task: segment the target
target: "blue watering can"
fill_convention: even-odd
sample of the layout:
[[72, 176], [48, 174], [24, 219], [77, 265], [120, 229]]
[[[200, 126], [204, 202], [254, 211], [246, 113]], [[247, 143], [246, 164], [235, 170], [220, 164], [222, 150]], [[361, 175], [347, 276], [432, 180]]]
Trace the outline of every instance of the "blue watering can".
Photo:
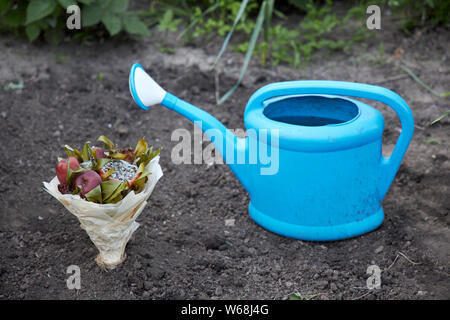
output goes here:
[[[413, 136], [414, 122], [411, 110], [405, 101], [393, 91], [373, 85], [335, 81], [292, 81], [269, 84], [256, 91], [251, 97], [245, 109], [244, 120], [246, 129], [257, 133], [243, 138], [238, 138], [220, 122], [208, 113], [178, 98], [162, 89], [144, 70], [139, 64], [133, 64], [129, 78], [130, 91], [136, 103], [144, 110], [148, 110], [151, 105], [160, 104], [179, 113], [192, 121], [201, 121], [202, 127], [218, 151], [250, 195], [249, 214], [258, 224], [277, 234], [304, 240], [319, 241], [337, 240], [357, 236], [375, 229], [383, 222], [384, 214], [381, 203], [391, 184]], [[354, 97], [380, 101], [394, 109], [401, 121], [402, 130], [391, 156], [387, 157], [382, 156], [382, 135], [384, 128], [384, 120], [380, 112], [364, 103], [344, 96]], [[278, 156], [278, 167], [276, 173], [264, 174], [262, 161], [250, 163], [256, 149], [266, 148]], [[261, 131], [267, 132], [266, 140], [261, 138]], [[245, 159], [246, 163], [238, 163], [237, 159]]]

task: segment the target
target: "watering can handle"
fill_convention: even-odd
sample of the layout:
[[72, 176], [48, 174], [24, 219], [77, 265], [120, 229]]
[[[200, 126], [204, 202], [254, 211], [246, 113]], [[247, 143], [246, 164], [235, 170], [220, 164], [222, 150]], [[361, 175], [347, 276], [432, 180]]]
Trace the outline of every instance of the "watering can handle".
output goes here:
[[313, 81], [294, 81], [274, 83], [263, 87], [256, 91], [249, 100], [245, 113], [249, 112], [252, 109], [261, 107], [264, 101], [273, 97], [298, 94], [323, 94], [348, 96], [379, 101], [391, 107], [399, 117], [401, 122], [402, 130], [394, 149], [390, 157], [386, 157], [382, 156], [381, 165], [381, 171], [379, 191], [380, 195], [380, 199], [383, 199], [393, 180], [412, 138], [414, 129], [414, 122], [412, 113], [407, 103], [396, 93], [388, 89], [381, 87], [372, 85], [349, 82], [312, 80]]

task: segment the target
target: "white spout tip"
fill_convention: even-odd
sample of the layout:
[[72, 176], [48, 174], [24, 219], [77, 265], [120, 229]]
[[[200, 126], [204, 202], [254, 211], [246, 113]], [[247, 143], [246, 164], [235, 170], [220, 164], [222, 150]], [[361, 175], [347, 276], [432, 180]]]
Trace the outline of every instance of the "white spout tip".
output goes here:
[[161, 103], [166, 95], [166, 91], [159, 86], [151, 77], [151, 76], [146, 73], [141, 65], [136, 62], [132, 67], [130, 71], [129, 82], [129, 86], [131, 94], [134, 100], [138, 106], [145, 110], [148, 110], [150, 106]]

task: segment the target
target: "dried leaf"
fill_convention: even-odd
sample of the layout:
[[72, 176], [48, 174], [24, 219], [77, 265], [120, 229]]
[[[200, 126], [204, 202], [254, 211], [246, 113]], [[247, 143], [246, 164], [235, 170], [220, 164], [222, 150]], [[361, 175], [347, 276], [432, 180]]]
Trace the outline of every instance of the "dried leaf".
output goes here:
[[114, 153], [110, 155], [112, 157], [110, 158], [121, 160], [123, 160], [128, 156], [122, 153], [117, 152], [115, 153]]
[[151, 173], [150, 171], [146, 171], [139, 173], [139, 175], [132, 183], [132, 189], [136, 191], [135, 192], [136, 194], [142, 191], [145, 186], [145, 184], [148, 180], [148, 175], [152, 174]]
[[114, 143], [105, 136], [103, 135], [102, 135], [96, 140], [104, 143], [104, 149], [109, 148], [107, 149], [111, 151], [116, 149]]
[[82, 153], [79, 150], [71, 148], [70, 146], [66, 145], [64, 147], [65, 152], [67, 153], [68, 157], [72, 156], [76, 158], [77, 158], [77, 160], [81, 162], [83, 161], [82, 157]]
[[141, 192], [144, 188], [145, 184], [147, 181], [148, 177], [144, 177], [141, 179], [136, 179], [133, 183], [132, 188], [135, 192], [137, 194]]
[[139, 167], [141, 163], [144, 163], [145, 166], [155, 157], [160, 154], [161, 148], [159, 148], [155, 151], [153, 151], [153, 147], [150, 147], [142, 154], [136, 164], [137, 164]]
[[148, 145], [145, 139], [146, 138], [143, 138], [139, 140], [134, 151], [134, 153], [135, 157], [139, 157], [148, 149]]
[[115, 170], [114, 168], [110, 168], [107, 172], [102, 174], [102, 178], [103, 180], [107, 180], [109, 177]]
[[123, 160], [128, 162], [130, 163], [134, 163], [135, 158], [133, 149], [127, 148], [123, 148], [119, 150], [119, 152], [125, 154], [126, 156]]

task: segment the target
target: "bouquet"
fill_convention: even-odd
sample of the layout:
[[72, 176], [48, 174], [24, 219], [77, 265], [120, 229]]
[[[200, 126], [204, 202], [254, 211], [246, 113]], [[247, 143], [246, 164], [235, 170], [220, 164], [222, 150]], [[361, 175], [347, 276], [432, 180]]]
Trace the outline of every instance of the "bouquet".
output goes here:
[[64, 148], [67, 154], [67, 158], [59, 158], [56, 170], [56, 175], [49, 183], [44, 182], [45, 190], [58, 200], [73, 214], [78, 218], [79, 222], [99, 251], [96, 261], [100, 267], [113, 268], [126, 259], [125, 247], [132, 235], [139, 225], [136, 221], [144, 208], [157, 182], [162, 177], [162, 170], [159, 164], [159, 154], [161, 149], [153, 150], [143, 138], [139, 140], [135, 148], [119, 148], [106, 137], [102, 135], [96, 140], [103, 143], [103, 147], [90, 147], [90, 142], [86, 142], [81, 151], [66, 145]]

